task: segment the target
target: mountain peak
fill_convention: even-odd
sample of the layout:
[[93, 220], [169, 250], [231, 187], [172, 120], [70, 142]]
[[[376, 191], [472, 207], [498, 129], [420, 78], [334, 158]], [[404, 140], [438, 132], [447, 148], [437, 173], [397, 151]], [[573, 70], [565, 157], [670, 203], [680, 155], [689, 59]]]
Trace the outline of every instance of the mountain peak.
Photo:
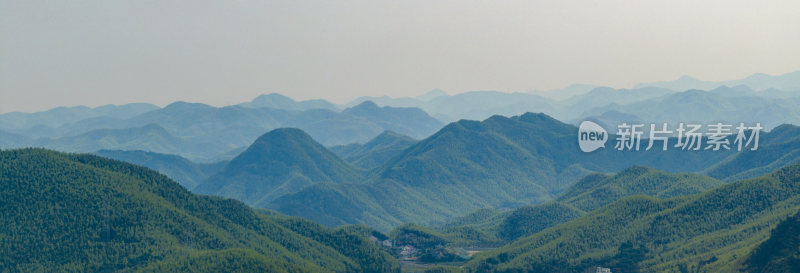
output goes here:
[[616, 89], [610, 87], [602, 86], [601, 87], [597, 87], [590, 90], [587, 94], [604, 94], [610, 92], [616, 91]]
[[393, 139], [400, 138], [412, 140], [414, 139], [404, 134], [397, 133], [391, 130], [386, 130], [374, 138], [370, 142], [374, 141], [378, 141], [388, 139]]
[[367, 100], [355, 106], [350, 108], [351, 109], [366, 110], [379, 109], [380, 107], [372, 101], [371, 100]]
[[240, 104], [244, 107], [259, 108], [264, 107], [280, 109], [287, 109], [294, 110], [298, 106], [296, 101], [288, 97], [278, 93], [271, 93], [267, 94], [262, 94], [256, 97], [249, 102]]
[[363, 145], [363, 147], [373, 149], [377, 147], [400, 143], [402, 147], [409, 146], [416, 141], [412, 138], [406, 135], [400, 134], [390, 130], [387, 130], [375, 137], [371, 140]]
[[206, 104], [200, 103], [194, 103], [181, 101], [177, 101], [170, 104], [163, 108], [163, 109], [168, 110], [173, 110], [197, 108], [213, 108], [213, 107]]
[[749, 80], [766, 80], [773, 76], [763, 73], [755, 73], [744, 79]]
[[256, 97], [251, 102], [268, 101], [277, 100], [290, 101], [294, 102], [294, 100], [286, 96], [279, 93], [271, 93], [267, 94], [262, 94]]
[[314, 140], [305, 132], [299, 129], [291, 128], [280, 128], [271, 131], [261, 136], [243, 152], [228, 163], [221, 172], [215, 175], [196, 188], [198, 192], [236, 198], [254, 206], [263, 205], [282, 195], [295, 192], [307, 186], [319, 183], [333, 183], [356, 182], [361, 178], [360, 174], [348, 164]]
[[322, 99], [317, 99], [301, 101], [297, 101], [285, 95], [277, 93], [271, 93], [267, 94], [261, 94], [249, 102], [245, 102], [238, 105], [248, 108], [268, 108], [288, 110], [302, 110], [319, 109], [338, 110], [338, 107], [327, 101]]
[[564, 130], [571, 130], [571, 126], [560, 121], [546, 114], [542, 113], [537, 113], [527, 112], [527, 113], [520, 115], [517, 119], [523, 122], [540, 125], [540, 126], [544, 126], [550, 128], [558, 128]]
[[445, 96], [449, 96], [449, 94], [440, 89], [436, 88], [416, 97], [418, 99], [426, 101], [429, 101], [436, 98]]
[[295, 141], [300, 140], [309, 140], [313, 141], [310, 135], [302, 130], [295, 128], [278, 128], [270, 131], [264, 134], [257, 138], [254, 144], [263, 142], [267, 142], [275, 140], [291, 140]]
[[539, 120], [543, 120], [551, 122], [553, 121], [557, 121], [557, 120], [542, 112], [536, 113], [531, 112], [527, 112], [519, 116], [520, 120], [526, 121]]

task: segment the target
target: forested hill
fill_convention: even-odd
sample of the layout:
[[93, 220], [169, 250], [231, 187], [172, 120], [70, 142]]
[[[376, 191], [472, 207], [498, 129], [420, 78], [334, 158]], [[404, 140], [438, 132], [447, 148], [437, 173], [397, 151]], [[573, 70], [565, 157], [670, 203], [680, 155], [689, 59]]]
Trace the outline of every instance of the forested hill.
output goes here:
[[348, 229], [330, 229], [311, 222], [271, 213], [260, 212], [250, 208], [238, 201], [192, 194], [177, 183], [149, 169], [92, 155], [68, 154], [39, 149], [0, 150], [0, 254], [0, 272], [294, 272], [399, 272], [398, 262], [373, 243]]
[[[576, 219], [520, 239], [499, 249], [481, 254], [466, 266], [468, 272], [581, 272], [586, 269], [601, 266], [611, 268], [613, 272], [733, 272], [744, 270], [751, 252], [769, 237], [782, 238], [791, 244], [788, 248], [768, 241], [753, 257], [749, 266], [754, 268], [770, 264], [769, 255], [758, 254], [765, 250], [774, 249], [785, 252], [792, 247], [791, 234], [782, 235], [781, 230], [793, 230], [791, 221], [781, 225], [776, 233], [770, 235], [770, 231], [780, 222], [800, 210], [800, 163], [757, 178], [735, 182], [695, 195], [665, 199], [639, 195], [621, 199]], [[793, 253], [781, 254], [791, 260]]]
[[758, 246], [751, 254], [745, 262], [745, 269], [750, 272], [796, 272], [800, 266], [800, 214], [796, 214], [779, 223], [771, 232], [771, 235], [768, 240]]

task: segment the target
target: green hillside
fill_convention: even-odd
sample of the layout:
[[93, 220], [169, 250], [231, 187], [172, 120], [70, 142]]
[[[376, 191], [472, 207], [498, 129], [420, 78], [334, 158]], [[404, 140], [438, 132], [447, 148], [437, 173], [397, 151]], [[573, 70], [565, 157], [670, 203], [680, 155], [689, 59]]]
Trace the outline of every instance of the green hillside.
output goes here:
[[557, 201], [569, 204], [583, 211], [592, 211], [607, 204], [625, 197], [639, 194], [661, 198], [669, 198], [700, 193], [723, 184], [721, 181], [702, 175], [689, 173], [673, 174], [646, 167], [636, 166], [620, 171], [615, 175], [599, 181], [592, 181], [595, 177], [588, 177], [583, 179], [558, 198]]
[[[485, 219], [477, 218], [471, 222], [460, 219], [447, 225], [448, 230], [455, 230], [455, 226], [481, 227], [477, 230], [489, 233], [493, 233], [496, 237], [508, 242], [572, 220], [612, 202], [634, 195], [643, 195], [661, 198], [666, 198], [697, 194], [724, 184], [721, 181], [701, 175], [693, 174], [673, 174], [646, 167], [634, 166], [612, 176], [601, 174], [592, 174], [585, 177], [557, 197], [555, 201], [533, 206], [527, 206], [503, 213], [488, 214]], [[495, 244], [495, 242], [475, 242], [486, 244]]]
[[467, 271], [478, 272], [537, 271], [560, 272], [579, 272], [597, 266], [609, 267], [614, 272], [634, 272], [638, 270], [646, 272], [731, 272], [739, 270], [751, 251], [770, 236], [770, 229], [800, 208], [800, 165], [793, 165], [759, 178], [731, 183], [700, 194], [666, 199], [642, 196], [627, 197], [564, 224], [553, 227], [516, 241], [505, 247], [479, 255], [467, 265]]
[[164, 176], [146, 168], [90, 155], [67, 154], [39, 149], [0, 150], [0, 226], [0, 272], [299, 272], [400, 272], [397, 261], [368, 240], [346, 229], [330, 229], [311, 222], [267, 212], [258, 212], [235, 200], [195, 195]]
[[507, 215], [509, 213], [493, 209], [480, 209], [463, 216], [457, 217], [444, 224], [436, 226], [439, 229], [445, 229], [464, 226], [468, 226], [478, 228], [484, 228], [497, 226]]
[[751, 178], [766, 174], [788, 165], [800, 163], [800, 127], [793, 125], [785, 124], [777, 127], [764, 136], [759, 147], [756, 151], [745, 150], [712, 167], [705, 171], [706, 174], [719, 179], [730, 181]]
[[744, 263], [745, 270], [749, 272], [787, 272], [796, 272], [800, 265], [800, 214], [795, 214], [780, 223], [772, 230], [768, 239], [758, 246], [757, 246]]

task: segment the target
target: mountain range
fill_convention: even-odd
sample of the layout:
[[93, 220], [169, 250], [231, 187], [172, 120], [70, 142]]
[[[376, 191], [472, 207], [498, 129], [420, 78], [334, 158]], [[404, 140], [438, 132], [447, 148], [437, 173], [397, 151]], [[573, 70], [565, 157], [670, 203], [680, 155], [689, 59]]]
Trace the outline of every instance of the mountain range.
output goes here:
[[[616, 131], [615, 125], [625, 122], [631, 123], [637, 121], [659, 124], [665, 122], [672, 124], [677, 124], [681, 122], [706, 124], [720, 122], [735, 124], [742, 122], [751, 125], [760, 122], [765, 128], [770, 129], [782, 124], [800, 124], [800, 97], [778, 99], [751, 95], [754, 91], [746, 87], [737, 87], [731, 88], [724, 86], [709, 91], [697, 90], [691, 90], [666, 95], [629, 104], [610, 104], [602, 107], [588, 108], [581, 116], [580, 120], [597, 118], [613, 128], [607, 128]], [[617, 118], [608, 116], [609, 112], [627, 115]]]
[[[728, 179], [730, 175], [724, 175], [719, 171], [737, 165], [736, 158], [746, 155], [730, 151], [710, 151], [688, 152], [678, 150], [626, 152], [608, 148], [592, 153], [581, 153], [575, 143], [576, 128], [541, 114], [528, 114], [511, 118], [496, 116], [481, 122], [463, 121], [450, 124], [432, 136], [414, 143], [376, 167], [359, 171], [332, 153], [310, 153], [325, 149], [311, 138], [299, 135], [284, 141], [259, 142], [248, 150], [248, 154], [261, 154], [246, 161], [239, 161], [238, 165], [252, 164], [254, 170], [269, 170], [276, 166], [286, 166], [269, 173], [261, 173], [256, 177], [302, 177], [292, 174], [292, 168], [302, 169], [306, 166], [333, 166], [352, 174], [332, 180], [328, 168], [314, 168], [323, 172], [314, 179], [303, 178], [297, 187], [278, 186], [284, 195], [262, 195], [260, 188], [243, 182], [228, 181], [226, 177], [251, 176], [250, 171], [221, 174], [206, 182], [220, 188], [230, 187], [237, 188], [239, 192], [220, 192], [213, 190], [204, 192], [244, 200], [249, 204], [271, 208], [292, 215], [302, 216], [331, 226], [360, 223], [386, 230], [405, 222], [429, 223], [460, 216], [474, 210], [484, 208], [507, 209], [546, 202], [555, 198], [586, 175], [593, 172], [618, 172], [635, 165], [645, 165], [672, 172], [706, 172], [719, 179]], [[792, 159], [780, 156], [779, 147], [795, 145], [797, 138], [788, 137], [797, 127], [783, 126], [769, 133], [764, 133], [760, 150], [752, 152], [774, 162], [772, 169], [793, 163]], [[319, 156], [296, 158], [272, 154], [278, 147], [293, 147], [295, 155], [319, 154]], [[760, 174], [753, 172], [741, 176], [752, 177]], [[269, 163], [268, 159], [279, 159], [280, 162]], [[255, 177], [246, 181], [257, 181]]]
[[[227, 270], [308, 271], [393, 272], [400, 270], [397, 261], [369, 238], [388, 236], [355, 227], [329, 228], [273, 212], [254, 210], [236, 201], [194, 195], [162, 175], [142, 167], [89, 155], [66, 154], [38, 149], [0, 151], [3, 167], [1, 172], [4, 226], [26, 226], [26, 230], [10, 229], [2, 230], [3, 268], [17, 270], [97, 271], [130, 268], [146, 271], [170, 271], [179, 268], [192, 271]], [[728, 183], [696, 174], [672, 174], [645, 167], [631, 167], [614, 175], [592, 174], [565, 190], [552, 203], [517, 209], [494, 221], [506, 246], [474, 255], [463, 268], [445, 268], [449, 271], [481, 272], [530, 271], [575, 272], [598, 266], [610, 268], [616, 272], [647, 271], [723, 271], [741, 270], [780, 272], [791, 271], [797, 242], [792, 232], [797, 227], [795, 214], [800, 208], [800, 165], [789, 165], [764, 176]], [[480, 238], [466, 229], [451, 228], [440, 233], [420, 227], [404, 225], [387, 235], [395, 242], [413, 245], [426, 253], [440, 253], [440, 245]], [[458, 220], [463, 227], [470, 222], [496, 218], [496, 211], [484, 211]], [[38, 246], [36, 253], [11, 246], [21, 241]], [[272, 137], [299, 132], [279, 129]], [[57, 211], [52, 210], [52, 198], [62, 200]], [[44, 240], [45, 235], [55, 233], [63, 234], [57, 239]], [[63, 264], [67, 257], [81, 257], [79, 261]], [[74, 240], [67, 249], [63, 240]], [[125, 260], [124, 264], [111, 262]]]
[[[61, 107], [37, 113], [12, 112], [0, 115], [0, 147], [10, 148], [35, 146], [62, 149], [57, 145], [46, 145], [65, 137], [73, 137], [99, 130], [125, 129], [153, 124], [159, 125], [172, 135], [191, 145], [214, 145], [214, 152], [184, 150], [178, 154], [196, 161], [213, 162], [231, 158], [263, 133], [275, 128], [290, 127], [303, 129], [323, 145], [330, 146], [364, 143], [388, 129], [418, 139], [428, 137], [444, 125], [438, 121], [453, 122], [463, 119], [481, 120], [497, 115], [512, 116], [532, 112], [542, 112], [560, 120], [575, 124], [587, 119], [599, 121], [610, 131], [620, 122], [730, 122], [760, 122], [768, 129], [786, 123], [800, 123], [799, 71], [777, 76], [758, 74], [743, 79], [703, 84], [641, 84], [630, 90], [588, 85], [576, 85], [548, 92], [520, 93], [507, 93], [495, 91], [474, 91], [451, 95], [437, 88], [417, 97], [403, 98], [377, 97], [360, 97], [344, 105], [338, 105], [322, 100], [296, 101], [288, 97], [274, 93], [261, 95], [248, 102], [226, 107], [213, 107], [205, 104], [177, 102], [162, 108], [147, 103], [135, 103], [118, 106], [110, 105], [93, 108], [83, 107]], [[114, 146], [104, 148], [115, 149], [136, 149], [162, 153], [166, 150], [149, 150], [148, 145], [165, 146], [161, 144], [148, 144], [134, 147]], [[683, 77], [680, 82], [701, 82]], [[99, 145], [87, 143], [80, 146], [89, 147]]]
[[[377, 97], [360, 97], [345, 105], [352, 106], [367, 100], [372, 101], [380, 105], [402, 107], [416, 107], [422, 109], [438, 119], [447, 122], [452, 122], [462, 119], [482, 120], [496, 114], [508, 116], [520, 115], [526, 112], [543, 112], [560, 120], [569, 121], [586, 118], [588, 114], [600, 115], [612, 108], [645, 101], [655, 102], [665, 96], [690, 90], [702, 90], [709, 91], [717, 89], [716, 95], [732, 97], [744, 97], [769, 100], [797, 98], [800, 94], [800, 70], [782, 75], [774, 76], [763, 74], [755, 74], [746, 78], [721, 82], [703, 82], [686, 76], [673, 82], [642, 83], [630, 89], [621, 89], [585, 84], [576, 84], [560, 89], [545, 91], [507, 93], [496, 91], [473, 91], [452, 95], [437, 89], [417, 97], [392, 98], [387, 96]], [[773, 120], [774, 116], [761, 116], [755, 113], [764, 123], [779, 125], [790, 120]], [[663, 108], [681, 106], [681, 103], [662, 103]], [[754, 107], [740, 107], [735, 109], [744, 114]], [[798, 109], [797, 101], [785, 104]], [[605, 111], [593, 111], [594, 107], [604, 109]], [[703, 106], [714, 108], [713, 103]], [[655, 112], [666, 116], [666, 112]], [[732, 122], [737, 120], [729, 118]]]
[[[101, 149], [139, 150], [180, 155], [195, 161], [214, 162], [231, 158], [231, 151], [239, 151], [266, 131], [282, 127], [302, 128], [327, 146], [365, 142], [386, 130], [390, 130], [422, 139], [442, 127], [442, 123], [418, 109], [410, 108], [379, 107], [369, 101], [338, 112], [324, 109], [296, 110], [286, 110], [271, 108], [253, 108], [234, 106], [218, 108], [202, 104], [177, 102], [161, 108], [123, 119], [111, 116], [95, 117], [61, 125], [56, 128], [46, 127], [55, 132], [48, 137], [36, 138], [8, 130], [0, 134], [7, 136], [0, 140], [0, 147], [10, 148], [27, 147], [44, 147], [73, 152], [94, 152]], [[46, 126], [30, 123], [30, 128]], [[35, 117], [41, 114], [28, 114]]]
[[[294, 129], [277, 129], [262, 136], [233, 160], [210, 165], [193, 164], [177, 159], [174, 164], [119, 156], [115, 158], [151, 167], [164, 172], [194, 191], [239, 199], [250, 205], [274, 209], [292, 215], [301, 216], [327, 225], [364, 224], [386, 230], [405, 222], [428, 224], [446, 222], [478, 209], [508, 209], [543, 203], [554, 199], [592, 172], [618, 172], [635, 165], [644, 165], [671, 172], [697, 172], [728, 181], [758, 176], [799, 161], [797, 150], [800, 145], [797, 126], [784, 125], [762, 135], [759, 151], [716, 151], [685, 152], [681, 150], [624, 152], [609, 148], [586, 154], [579, 151], [575, 144], [576, 128], [545, 115], [530, 113], [510, 118], [495, 116], [481, 122], [465, 120], [450, 124], [432, 136], [419, 141], [388, 131], [364, 144], [353, 144], [327, 149], [302, 130]], [[209, 166], [216, 166], [214, 171], [205, 171]]]
[[[406, 271], [422, 266], [430, 272], [587, 272], [602, 266], [616, 272], [795, 272], [798, 265], [798, 213], [800, 206], [800, 128], [800, 102], [797, 72], [779, 76], [756, 75], [736, 81], [704, 82], [688, 78], [621, 89], [584, 85], [570, 86], [558, 94], [475, 91], [452, 95], [437, 89], [413, 98], [360, 98], [344, 106], [321, 100], [296, 101], [280, 94], [261, 95], [252, 101], [225, 107], [179, 102], [161, 108], [146, 103], [95, 107], [62, 107], [38, 113], [7, 113], [0, 116], [0, 211], [4, 212], [0, 220], [0, 272], [59, 271], [137, 271], [400, 272], [400, 258]], [[686, 151], [679, 150], [620, 151], [613, 148], [616, 124], [624, 123], [762, 123], [758, 150]], [[603, 149], [588, 153], [578, 150], [576, 123], [589, 119], [605, 125], [610, 140]], [[76, 154], [22, 147], [45, 147]], [[424, 263], [445, 264], [434, 268]]]
[[13, 132], [35, 138], [52, 136], [58, 127], [83, 120], [104, 117], [123, 119], [130, 118], [140, 114], [158, 109], [155, 105], [144, 103], [132, 103], [118, 106], [114, 105], [108, 105], [91, 108], [85, 106], [69, 107], [58, 107], [45, 111], [33, 113], [12, 112], [0, 114], [0, 128], [5, 131]]

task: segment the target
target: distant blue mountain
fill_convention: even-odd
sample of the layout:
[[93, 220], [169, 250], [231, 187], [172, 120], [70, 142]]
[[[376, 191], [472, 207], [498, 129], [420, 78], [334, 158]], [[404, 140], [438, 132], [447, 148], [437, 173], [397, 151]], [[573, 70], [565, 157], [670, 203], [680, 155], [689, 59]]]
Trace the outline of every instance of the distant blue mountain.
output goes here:
[[554, 100], [562, 100], [581, 95], [585, 94], [596, 88], [599, 88], [600, 86], [588, 84], [574, 84], [567, 87], [563, 88], [544, 91], [538, 91], [534, 93]]
[[209, 164], [201, 164], [193, 162], [185, 158], [175, 155], [157, 153], [138, 150], [101, 150], [94, 153], [96, 154], [105, 157], [147, 167], [164, 174], [179, 183], [187, 189], [191, 190], [206, 179], [211, 175], [219, 171], [227, 162], [225, 161]]
[[417, 99], [423, 101], [429, 101], [436, 98], [446, 96], [450, 96], [446, 92], [440, 89], [436, 88], [429, 91], [421, 95], [414, 97]]
[[209, 142], [194, 142], [172, 135], [166, 129], [156, 124], [152, 123], [139, 127], [134, 127], [119, 129], [98, 129], [78, 135], [52, 139], [44, 138], [29, 142], [25, 146], [40, 147], [69, 152], [92, 152], [111, 149], [122, 150], [142, 150], [165, 154], [176, 154], [194, 160], [206, 160], [216, 155], [228, 152], [231, 148], [214, 144]]
[[[782, 124], [800, 124], [800, 97], [777, 99], [754, 96], [754, 92], [745, 86], [729, 87], [724, 86], [709, 91], [697, 90], [688, 90], [625, 105], [614, 104], [588, 109], [582, 114], [580, 119], [587, 119], [598, 118], [610, 111], [636, 117], [642, 121], [650, 123], [667, 122], [676, 126], [680, 122], [697, 122], [705, 124], [712, 122], [722, 122], [735, 123], [744, 122], [749, 124], [759, 122], [768, 130]], [[613, 127], [623, 121], [605, 118]]]
[[800, 90], [800, 71], [797, 71], [780, 75], [774, 76], [761, 73], [754, 74], [748, 77], [741, 79], [717, 82], [709, 81], [703, 81], [687, 76], [683, 76], [678, 79], [671, 81], [662, 81], [658, 82], [637, 84], [636, 88], [646, 87], [647, 86], [664, 88], [679, 91], [683, 91], [692, 89], [707, 90], [711, 90], [723, 86], [735, 86], [744, 85], [756, 90], [766, 90], [771, 88], [783, 90]]
[[90, 118], [105, 117], [123, 119], [129, 118], [150, 111], [158, 109], [155, 105], [144, 103], [133, 103], [122, 105], [107, 105], [91, 108], [85, 106], [67, 107], [59, 107], [45, 111], [33, 113], [11, 112], [0, 115], [0, 129], [17, 133], [28, 134], [29, 136], [38, 137], [46, 136], [47, 129], [43, 130], [40, 128], [55, 128], [65, 124], [71, 123]]
[[290, 110], [328, 109], [329, 110], [338, 111], [339, 109], [337, 106], [325, 100], [320, 99], [301, 101], [296, 101], [283, 95], [276, 93], [269, 94], [264, 94], [260, 95], [249, 102], [238, 104], [241, 106], [251, 108], [259, 108], [264, 107], [277, 109]]
[[496, 91], [473, 91], [452, 95], [434, 91], [434, 95], [416, 98], [369, 97], [361, 97], [345, 105], [354, 106], [367, 101], [371, 101], [378, 105], [398, 107], [412, 107], [419, 108], [436, 118], [445, 122], [453, 122], [461, 119], [480, 120], [496, 115], [514, 116], [528, 112], [554, 112], [553, 100], [531, 93], [508, 93]]
[[[385, 131], [390, 130], [417, 138], [424, 138], [441, 128], [443, 124], [423, 111], [415, 108], [379, 107], [370, 101], [341, 111], [334, 111], [325, 109], [289, 110], [264, 107], [253, 108], [240, 106], [216, 107], [199, 103], [175, 102], [165, 107], [125, 118], [128, 114], [121, 114], [91, 117], [76, 122], [28, 128], [27, 131], [39, 130], [40, 134], [32, 136], [0, 128], [8, 136], [0, 140], [0, 147], [23, 147], [32, 145], [67, 151], [93, 152], [99, 149], [136, 149], [162, 153], [177, 154], [193, 160], [208, 162], [231, 158], [236, 155], [229, 152], [249, 145], [259, 136], [273, 129], [283, 127], [301, 128], [322, 144], [330, 146], [366, 142]], [[127, 129], [156, 125], [173, 139], [164, 137], [157, 140], [149, 139], [160, 134], [145, 135], [140, 142], [108, 141], [122, 136], [115, 135]], [[271, 97], [281, 99], [278, 94]], [[40, 117], [46, 114], [32, 114]]]
[[655, 87], [646, 87], [635, 89], [615, 89], [607, 87], [598, 87], [584, 94], [574, 96], [554, 103], [555, 109], [552, 114], [562, 120], [569, 120], [579, 118], [581, 113], [593, 108], [611, 105], [623, 105], [630, 104], [661, 97], [675, 93], [674, 91], [667, 89]]

